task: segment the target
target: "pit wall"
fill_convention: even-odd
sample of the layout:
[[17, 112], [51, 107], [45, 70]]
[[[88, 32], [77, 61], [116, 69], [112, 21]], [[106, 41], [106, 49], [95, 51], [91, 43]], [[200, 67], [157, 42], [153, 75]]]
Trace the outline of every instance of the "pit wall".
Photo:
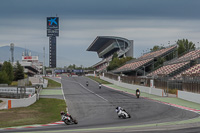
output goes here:
[[193, 102], [198, 103], [200, 104], [200, 94], [196, 93], [189, 92], [183, 91], [178, 90], [177, 93], [177, 97], [185, 100]]
[[7, 107], [8, 109], [13, 108], [22, 107], [26, 107], [36, 102], [36, 97], [37, 99], [36, 94], [33, 94], [35, 95], [28, 97], [30, 98], [16, 99], [11, 99], [7, 101]]
[[149, 87], [136, 85], [126, 83], [120, 82], [122, 81], [118, 81], [111, 79], [110, 79], [106, 77], [100, 76], [100, 79], [107, 81], [115, 85], [126, 88], [130, 89], [135, 90], [138, 88], [141, 92], [143, 92], [154, 95], [161, 96], [165, 96], [164, 93], [165, 92], [161, 89], [154, 88], [152, 87], [153, 88]]

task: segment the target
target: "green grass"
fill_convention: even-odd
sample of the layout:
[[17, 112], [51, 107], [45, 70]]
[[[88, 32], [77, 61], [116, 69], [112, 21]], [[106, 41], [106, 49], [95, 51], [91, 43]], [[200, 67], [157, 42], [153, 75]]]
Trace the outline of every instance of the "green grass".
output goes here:
[[96, 81], [97, 82], [103, 84], [112, 84], [110, 83], [99, 78], [100, 77], [87, 76], [89, 78]]
[[12, 81], [11, 86], [18, 86], [18, 82], [16, 81]]
[[0, 103], [4, 101], [0, 100]]
[[48, 80], [48, 83], [47, 88], [60, 88], [61, 86], [61, 84], [53, 80], [46, 78], [43, 78]]
[[15, 108], [14, 108], [7, 110], [0, 110], [0, 128], [6, 127], [17, 126], [27, 125], [38, 124], [44, 124], [60, 121], [60, 111], [65, 111], [66, 109], [66, 102], [65, 104], [64, 100], [56, 99], [40, 98], [37, 102], [27, 107]]

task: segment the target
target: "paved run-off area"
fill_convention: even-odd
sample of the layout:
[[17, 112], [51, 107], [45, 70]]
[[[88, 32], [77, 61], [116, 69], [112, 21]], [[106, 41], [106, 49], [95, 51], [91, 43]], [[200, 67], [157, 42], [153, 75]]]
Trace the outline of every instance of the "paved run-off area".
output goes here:
[[61, 88], [54, 88], [50, 89], [42, 89], [42, 91], [40, 93], [40, 98], [50, 98], [63, 99], [63, 95], [62, 90]]

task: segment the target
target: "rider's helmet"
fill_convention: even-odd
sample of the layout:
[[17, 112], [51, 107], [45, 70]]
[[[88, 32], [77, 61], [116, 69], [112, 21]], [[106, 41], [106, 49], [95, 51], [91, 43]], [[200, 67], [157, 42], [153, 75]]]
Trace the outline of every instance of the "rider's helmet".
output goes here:
[[63, 115], [65, 114], [64, 111], [61, 111], [60, 114]]
[[116, 107], [116, 110], [120, 109], [118, 108], [120, 107]]

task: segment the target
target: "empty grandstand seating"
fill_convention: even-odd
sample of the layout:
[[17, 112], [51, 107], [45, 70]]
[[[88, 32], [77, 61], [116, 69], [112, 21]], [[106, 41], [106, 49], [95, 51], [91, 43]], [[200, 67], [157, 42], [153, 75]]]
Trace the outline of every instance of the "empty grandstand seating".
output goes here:
[[161, 75], [165, 76], [170, 74], [176, 71], [178, 71], [178, 69], [179, 69], [185, 66], [185, 65], [189, 65], [189, 61], [187, 62], [185, 62], [173, 64], [167, 65], [160, 68], [147, 75], [148, 76]]
[[182, 79], [182, 76], [191, 76], [196, 74], [200, 74], [200, 64], [197, 64], [193, 66], [184, 71], [179, 74], [173, 77], [175, 78], [172, 79], [180, 79], [178, 80]]
[[100, 72], [106, 70], [107, 67], [109, 62], [113, 59], [112, 58], [113, 55], [109, 56], [106, 58], [97, 63], [98, 64], [93, 65], [93, 67], [95, 67], [97, 72]]
[[174, 46], [173, 46], [166, 48], [153, 52], [149, 53], [144, 55], [137, 59], [142, 59], [151, 58], [158, 57], [168, 52], [169, 52], [177, 47], [175, 44]]
[[124, 65], [113, 71], [115, 73], [123, 72], [128, 71], [133, 71], [138, 68], [144, 66], [150, 62], [154, 60], [153, 59], [156, 57], [159, 57], [165, 55], [174, 50], [177, 46], [175, 45], [173, 46], [159, 50], [154, 52], [148, 53], [144, 55], [137, 59], [132, 60], [128, 62]]
[[[196, 50], [189, 52], [186, 54], [178, 58], [172, 60], [165, 63], [164, 62], [164, 66], [147, 75], [148, 76], [158, 75], [162, 75], [166, 76], [166, 75], [174, 76], [172, 79], [181, 79], [182, 75], [190, 75], [196, 73], [198, 73], [200, 70], [200, 68], [196, 65], [192, 67], [190, 67], [190, 61], [195, 60], [200, 57], [200, 50]], [[175, 71], [180, 71], [176, 73], [172, 73]], [[180, 69], [181, 68], [183, 69]], [[177, 74], [178, 73], [180, 74]], [[174, 75], [177, 75], [175, 76]]]
[[165, 64], [165, 65], [169, 64], [173, 64], [174, 63], [187, 61], [192, 60], [194, 60], [200, 57], [200, 50], [196, 50], [192, 51], [182, 56], [177, 59], [175, 59], [166, 63]]
[[146, 63], [154, 59], [147, 59], [145, 60], [138, 61], [136, 62], [131, 62], [133, 63], [126, 64], [123, 66], [117, 69], [117, 71], [125, 71], [134, 70], [141, 66], [145, 65]]

